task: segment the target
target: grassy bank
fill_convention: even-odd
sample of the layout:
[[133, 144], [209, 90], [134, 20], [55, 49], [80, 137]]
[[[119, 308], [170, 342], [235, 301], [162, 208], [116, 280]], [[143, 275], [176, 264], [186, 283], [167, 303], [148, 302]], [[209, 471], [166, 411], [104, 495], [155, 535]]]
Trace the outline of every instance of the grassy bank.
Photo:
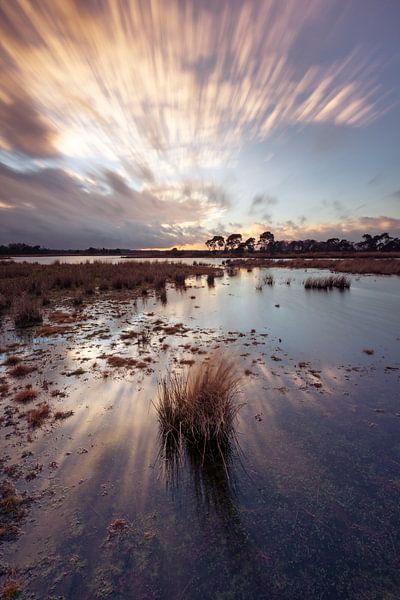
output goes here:
[[82, 304], [83, 298], [87, 300], [103, 294], [117, 294], [125, 291], [137, 295], [146, 295], [151, 290], [155, 290], [157, 294], [163, 295], [167, 282], [184, 288], [186, 279], [191, 276], [216, 276], [218, 269], [203, 265], [191, 265], [179, 263], [157, 262], [130, 262], [115, 264], [100, 261], [92, 263], [72, 264], [56, 263], [49, 265], [9, 262], [0, 262], [0, 312], [12, 308], [16, 325], [20, 326], [37, 324], [41, 322], [40, 307], [48, 305], [52, 300], [68, 295], [76, 305]]
[[332, 272], [338, 272], [360, 274], [400, 275], [400, 259], [392, 258], [378, 258], [358, 257], [333, 260], [324, 258], [293, 258], [284, 260], [260, 259], [260, 258], [237, 261], [237, 264], [242, 267], [264, 267], [269, 268], [273, 267], [282, 268], [305, 269], [309, 268], [326, 269]]

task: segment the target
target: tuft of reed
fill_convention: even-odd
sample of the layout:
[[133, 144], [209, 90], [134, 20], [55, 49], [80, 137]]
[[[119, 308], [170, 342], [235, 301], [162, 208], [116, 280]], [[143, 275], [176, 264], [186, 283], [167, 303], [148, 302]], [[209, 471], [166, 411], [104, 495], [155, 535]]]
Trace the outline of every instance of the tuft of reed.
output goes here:
[[42, 323], [43, 319], [37, 301], [31, 299], [25, 296], [17, 300], [14, 304], [14, 322], [16, 327], [23, 328], [31, 327], [38, 324]]
[[54, 413], [54, 419], [57, 420], [63, 420], [68, 418], [74, 414], [75, 413], [71, 410], [65, 411], [59, 410]]
[[34, 370], [34, 368], [29, 366], [19, 363], [8, 371], [9, 375], [16, 378], [20, 378], [24, 377], [30, 373]]
[[17, 393], [14, 398], [15, 401], [19, 403], [23, 403], [24, 404], [34, 400], [38, 395], [38, 393], [36, 389], [27, 386], [27, 387], [17, 392]]
[[235, 423], [241, 405], [237, 403], [240, 377], [237, 373], [237, 369], [233, 363], [222, 357], [193, 367], [187, 372], [182, 374], [172, 373], [168, 374], [159, 384], [158, 396], [155, 405], [157, 413], [162, 437], [166, 447], [172, 444], [182, 449], [186, 445], [199, 452], [204, 462], [204, 456], [216, 453], [223, 457], [224, 449], [235, 436]]
[[183, 273], [177, 272], [174, 277], [174, 279], [176, 287], [185, 287], [186, 283], [186, 275]]
[[21, 362], [21, 358], [16, 355], [9, 355], [6, 359], [2, 364], [6, 366], [14, 366]]
[[50, 415], [50, 408], [48, 402], [43, 402], [31, 410], [26, 413], [27, 420], [29, 425], [33, 428], [40, 427], [43, 423]]
[[305, 289], [328, 290], [335, 288], [344, 290], [345, 289], [349, 289], [351, 282], [346, 276], [342, 275], [332, 275], [325, 277], [310, 277], [305, 281], [304, 285]]
[[207, 284], [210, 288], [215, 286], [215, 275], [211, 273], [207, 276]]
[[264, 278], [264, 283], [269, 286], [273, 286], [274, 284], [274, 279], [273, 275], [266, 275]]

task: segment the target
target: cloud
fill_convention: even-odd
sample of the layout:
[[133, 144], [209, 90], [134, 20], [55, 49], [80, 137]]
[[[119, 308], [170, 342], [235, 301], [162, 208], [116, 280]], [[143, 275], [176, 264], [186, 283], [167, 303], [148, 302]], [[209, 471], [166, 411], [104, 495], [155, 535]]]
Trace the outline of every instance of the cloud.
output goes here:
[[197, 241], [196, 232], [205, 232], [201, 225], [211, 217], [222, 214], [229, 202], [227, 194], [219, 187], [209, 183], [189, 181], [183, 186], [174, 185], [136, 190], [130, 187], [121, 175], [107, 170], [99, 175], [83, 176], [77, 173], [60, 169], [47, 169], [26, 173], [19, 173], [2, 165], [0, 169], [0, 186], [2, 198], [0, 206], [4, 208], [0, 225], [0, 243], [8, 243], [12, 241], [27, 241], [55, 247], [87, 247], [91, 245], [129, 247], [164, 247]]
[[50, 124], [41, 115], [35, 106], [33, 100], [25, 93], [16, 94], [11, 88], [9, 95], [0, 96], [0, 121], [1, 125], [0, 140], [0, 149], [17, 152], [32, 156], [41, 157], [51, 157], [56, 155], [57, 151], [55, 147], [56, 133]]
[[264, 210], [269, 207], [278, 204], [278, 199], [274, 196], [267, 194], [257, 194], [253, 199], [250, 208], [250, 212], [253, 213], [262, 210]]
[[357, 217], [346, 217], [341, 222], [319, 223], [310, 223], [307, 225], [301, 222], [301, 220], [297, 223], [290, 219], [283, 222], [277, 222], [273, 226], [262, 223], [257, 224], [257, 233], [269, 228], [274, 234], [276, 239], [309, 239], [324, 240], [334, 237], [344, 238], [353, 241], [358, 241], [364, 233], [377, 234], [386, 232], [395, 237], [400, 237], [400, 219], [382, 215], [378, 217], [367, 216]]
[[[207, 168], [229, 164], [245, 142], [264, 140], [276, 130], [306, 123], [326, 123], [344, 127], [362, 127], [379, 117], [387, 107], [377, 83], [379, 64], [373, 66], [361, 47], [345, 56], [332, 56], [328, 64], [318, 64], [317, 58], [302, 66], [294, 66], [292, 56], [300, 40], [318, 20], [318, 27], [331, 27], [325, 0], [308, 0], [284, 3], [279, 0], [222, 1], [217, 3], [156, 0], [150, 3], [133, 0], [126, 2], [103, 1], [41, 0], [40, 7], [34, 2], [2, 2], [0, 9], [0, 52], [2, 120], [8, 122], [4, 143], [21, 152], [46, 156], [56, 151], [65, 156], [90, 162], [103, 160], [136, 170], [137, 176], [147, 183], [162, 179], [194, 167]], [[24, 96], [14, 98], [12, 89], [23, 90]]]

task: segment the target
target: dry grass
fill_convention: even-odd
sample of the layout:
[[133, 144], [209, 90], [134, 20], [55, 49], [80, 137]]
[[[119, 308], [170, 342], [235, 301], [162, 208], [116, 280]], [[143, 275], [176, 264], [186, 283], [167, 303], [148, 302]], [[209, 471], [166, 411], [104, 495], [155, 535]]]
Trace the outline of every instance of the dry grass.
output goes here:
[[340, 289], [342, 290], [350, 288], [351, 282], [346, 276], [342, 275], [333, 275], [326, 277], [310, 277], [305, 281], [304, 285], [305, 289], [326, 290], [330, 290], [334, 288]]
[[237, 266], [242, 268], [251, 266], [255, 267], [303, 269], [311, 268], [320, 269], [327, 269], [333, 272], [337, 272], [362, 274], [400, 275], [400, 260], [396, 258], [359, 256], [361, 257], [343, 258], [338, 258], [336, 261], [331, 258], [299, 258], [290, 258], [283, 260], [278, 259], [274, 260], [266, 258], [255, 258], [242, 261], [238, 261]]
[[28, 297], [24, 296], [18, 300], [14, 304], [14, 322], [16, 327], [23, 328], [31, 327], [41, 323], [43, 319], [37, 301], [33, 300]]
[[104, 293], [112, 294], [121, 291], [133, 290], [140, 294], [142, 290], [156, 289], [165, 300], [165, 287], [168, 282], [173, 282], [179, 287], [184, 287], [186, 278], [195, 275], [208, 275], [219, 271], [215, 267], [204, 265], [193, 265], [181, 263], [128, 261], [116, 264], [98, 261], [91, 263], [72, 264], [60, 263], [45, 265], [30, 263], [18, 263], [11, 261], [0, 261], [0, 310], [12, 307], [18, 326], [28, 326], [42, 322], [39, 307], [41, 301], [60, 297], [67, 290], [74, 304], [80, 305], [84, 293], [88, 300]]
[[135, 359], [130, 357], [125, 357], [118, 355], [108, 356], [107, 361], [110, 366], [114, 368], [121, 368], [134, 367], [139, 362]]
[[13, 579], [14, 580], [7, 581], [4, 585], [1, 590], [1, 594], [0, 596], [1, 600], [13, 600], [17, 598], [21, 594], [22, 588], [19, 582]]
[[273, 286], [274, 284], [274, 279], [273, 275], [266, 275], [264, 278], [264, 283], [269, 286]]
[[8, 366], [14, 366], [20, 363], [21, 361], [20, 357], [19, 357], [15, 355], [9, 355], [4, 362], [3, 365]]
[[241, 405], [237, 403], [238, 393], [238, 387], [240, 378], [237, 374], [237, 370], [233, 363], [223, 358], [202, 364], [190, 369], [188, 373], [182, 374], [170, 374], [160, 382], [156, 407], [162, 436], [166, 446], [172, 442], [181, 448], [187, 444], [199, 451], [203, 458], [211, 450], [215, 449], [222, 457], [224, 448], [234, 436], [236, 418]]
[[40, 427], [49, 416], [50, 414], [50, 408], [48, 402], [43, 402], [34, 408], [26, 413], [26, 417], [28, 422], [28, 425], [34, 428]]
[[38, 394], [37, 390], [31, 387], [27, 387], [23, 389], [19, 391], [18, 391], [14, 398], [15, 401], [19, 403], [26, 403], [32, 401], [37, 398]]
[[34, 368], [18, 363], [16, 366], [9, 370], [9, 375], [15, 378], [20, 378], [24, 377], [30, 373], [34, 370]]
[[68, 418], [74, 414], [74, 413], [72, 410], [64, 411], [59, 410], [54, 413], [54, 419], [57, 420], [63, 420]]
[[63, 334], [70, 330], [68, 326], [56, 325], [44, 325], [39, 328], [37, 332], [37, 335], [41, 337], [48, 337], [54, 335], [58, 335]]

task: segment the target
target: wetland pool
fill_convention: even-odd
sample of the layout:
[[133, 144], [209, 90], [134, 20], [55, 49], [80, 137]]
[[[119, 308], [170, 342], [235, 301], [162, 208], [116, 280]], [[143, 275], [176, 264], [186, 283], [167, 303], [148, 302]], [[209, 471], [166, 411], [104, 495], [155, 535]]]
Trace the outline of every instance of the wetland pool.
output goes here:
[[[256, 269], [227, 272], [209, 288], [204, 277], [190, 279], [185, 290], [168, 287], [166, 303], [153, 296], [137, 300], [109, 298], [90, 300], [61, 335], [19, 334], [7, 318], [2, 323], [0, 363], [12, 352], [35, 369], [17, 382], [9, 380], [9, 367], [0, 366], [0, 374], [13, 389], [0, 400], [1, 476], [30, 498], [17, 535], [0, 543], [0, 578], [3, 583], [15, 576], [21, 584], [20, 598], [51, 599], [259, 599], [394, 599], [400, 597], [400, 411], [399, 398], [400, 352], [400, 277], [352, 276], [350, 290], [306, 291], [302, 282], [310, 275], [324, 275], [320, 270]], [[188, 452], [177, 462], [164, 457], [154, 404], [158, 383], [167, 371], [185, 372], [193, 361], [213, 360], [223, 355], [234, 361], [240, 376], [240, 409], [237, 427], [239, 448], [232, 448], [224, 464], [218, 460], [202, 464]], [[49, 401], [52, 416], [58, 410], [74, 412], [67, 419], [49, 419], [33, 432], [26, 427], [23, 407], [17, 407], [11, 395], [27, 384], [38, 390], [38, 401]], [[112, 355], [128, 359], [121, 367], [108, 360]], [[265, 284], [265, 275], [273, 276], [273, 285]], [[67, 314], [71, 307], [60, 305], [59, 310]]]

